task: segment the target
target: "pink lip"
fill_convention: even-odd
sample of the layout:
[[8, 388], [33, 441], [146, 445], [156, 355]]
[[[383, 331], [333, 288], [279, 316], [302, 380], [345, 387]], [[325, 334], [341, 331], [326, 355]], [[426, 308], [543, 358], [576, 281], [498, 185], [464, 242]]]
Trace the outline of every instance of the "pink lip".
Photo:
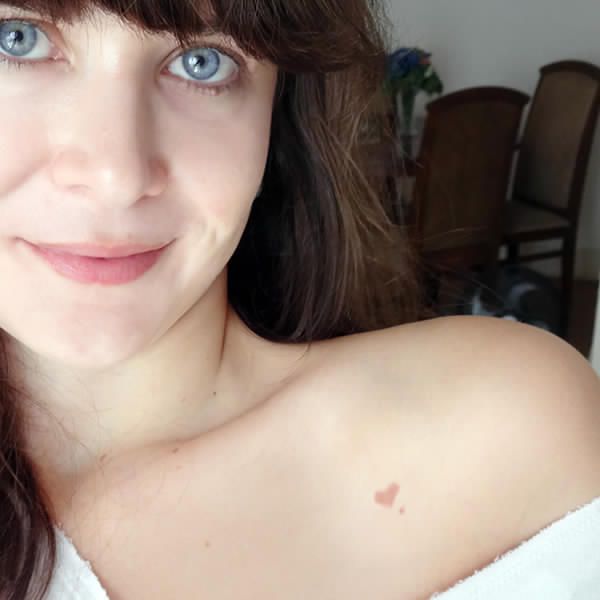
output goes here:
[[51, 251], [58, 252], [86, 257], [111, 258], [118, 258], [125, 257], [157, 250], [165, 246], [165, 244], [158, 246], [146, 246], [139, 244], [135, 244], [116, 246], [107, 246], [88, 244], [60, 245], [53, 244], [34, 244], [39, 248], [46, 249]]
[[[85, 245], [71, 246], [40, 246], [25, 242], [36, 254], [42, 258], [58, 273], [70, 279], [83, 283], [93, 283], [107, 285], [116, 285], [128, 283], [136, 280], [152, 268], [171, 245], [171, 243], [157, 249], [130, 254], [140, 246], [115, 247], [111, 248]], [[92, 252], [107, 254], [112, 254], [116, 257], [91, 256]], [[76, 254], [83, 251], [87, 254]]]

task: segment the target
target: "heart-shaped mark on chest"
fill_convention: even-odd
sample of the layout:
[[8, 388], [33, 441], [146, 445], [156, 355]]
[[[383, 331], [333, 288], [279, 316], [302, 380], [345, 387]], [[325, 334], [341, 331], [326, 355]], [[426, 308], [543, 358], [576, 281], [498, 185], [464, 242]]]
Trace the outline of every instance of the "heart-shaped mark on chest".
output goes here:
[[399, 491], [399, 487], [396, 483], [391, 483], [385, 490], [376, 491], [375, 496], [375, 502], [380, 505], [388, 507], [392, 507], [395, 500]]

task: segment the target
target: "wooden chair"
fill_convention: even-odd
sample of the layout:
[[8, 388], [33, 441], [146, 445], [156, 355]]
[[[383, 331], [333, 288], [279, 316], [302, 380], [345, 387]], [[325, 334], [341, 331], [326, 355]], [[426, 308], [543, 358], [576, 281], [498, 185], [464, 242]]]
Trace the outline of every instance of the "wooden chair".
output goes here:
[[[519, 147], [512, 200], [508, 203], [503, 241], [508, 247], [508, 257], [505, 262], [515, 264], [557, 257], [561, 258], [561, 333], [566, 338], [573, 285], [577, 230], [581, 201], [600, 101], [600, 68], [582, 61], [562, 61], [543, 67]], [[561, 247], [557, 250], [522, 255], [519, 251], [519, 244], [544, 240], [562, 240]]]
[[426, 282], [433, 302], [437, 300], [441, 275], [469, 273], [475, 270], [481, 271], [482, 280], [493, 280], [496, 272], [503, 228], [502, 216], [507, 196], [512, 159], [524, 108], [529, 99], [525, 93], [502, 87], [477, 87], [463, 90], [444, 96], [429, 103], [418, 161], [411, 220], [414, 227], [415, 243], [423, 258]]

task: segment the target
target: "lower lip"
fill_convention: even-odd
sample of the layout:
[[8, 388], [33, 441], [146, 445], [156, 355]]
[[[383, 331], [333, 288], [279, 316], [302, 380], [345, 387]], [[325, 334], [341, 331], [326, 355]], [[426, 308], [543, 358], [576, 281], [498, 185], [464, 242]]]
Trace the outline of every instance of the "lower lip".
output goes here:
[[120, 285], [132, 282], [138, 279], [152, 268], [171, 244], [160, 249], [121, 258], [100, 258], [75, 255], [43, 248], [26, 242], [38, 256], [42, 258], [58, 273], [70, 279], [81, 283], [111, 285]]

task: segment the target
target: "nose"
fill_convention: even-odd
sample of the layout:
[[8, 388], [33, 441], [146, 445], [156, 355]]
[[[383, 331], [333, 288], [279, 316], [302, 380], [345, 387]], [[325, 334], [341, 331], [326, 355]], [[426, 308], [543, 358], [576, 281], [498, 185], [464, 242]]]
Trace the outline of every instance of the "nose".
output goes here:
[[58, 121], [57, 143], [50, 162], [50, 173], [55, 186], [82, 195], [100, 206], [125, 207], [145, 197], [158, 195], [165, 189], [168, 178], [168, 169], [166, 161], [162, 160], [157, 149], [157, 141], [153, 132], [152, 111], [143, 93], [130, 82], [113, 81], [88, 83], [79, 94], [71, 95], [67, 114]]

